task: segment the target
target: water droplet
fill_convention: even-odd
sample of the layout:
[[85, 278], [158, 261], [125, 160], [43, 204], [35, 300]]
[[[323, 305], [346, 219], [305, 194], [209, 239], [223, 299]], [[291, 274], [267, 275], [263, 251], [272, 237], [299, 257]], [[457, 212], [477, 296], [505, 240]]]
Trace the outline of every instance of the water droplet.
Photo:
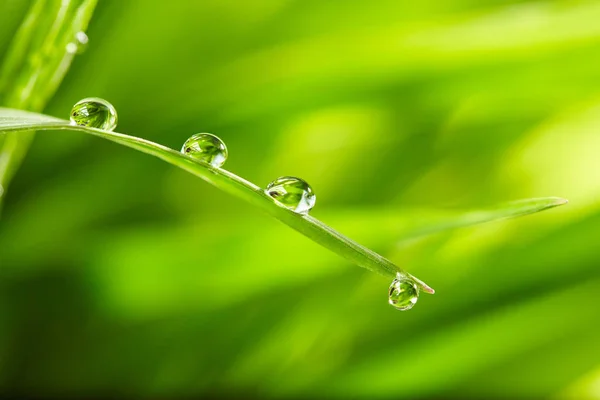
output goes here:
[[66, 51], [71, 54], [80, 54], [84, 52], [87, 48], [89, 40], [87, 35], [83, 31], [79, 31], [74, 35], [74, 40], [66, 45]]
[[395, 308], [402, 311], [411, 309], [417, 302], [419, 294], [419, 289], [416, 282], [399, 274], [393, 281], [389, 289], [389, 303]]
[[208, 163], [217, 168], [222, 166], [228, 158], [228, 152], [225, 143], [217, 136], [207, 133], [200, 133], [192, 136], [185, 142], [181, 150], [182, 153], [204, 162]]
[[268, 185], [266, 189], [266, 193], [273, 198], [275, 202], [297, 213], [308, 213], [314, 206], [316, 201], [316, 197], [312, 189], [309, 184], [300, 178], [285, 176], [286, 177], [281, 177], [270, 183]]
[[111, 131], [115, 129], [117, 125], [117, 114], [115, 109], [110, 103], [103, 99], [99, 98], [85, 98], [74, 105], [71, 111], [70, 118], [72, 124]]

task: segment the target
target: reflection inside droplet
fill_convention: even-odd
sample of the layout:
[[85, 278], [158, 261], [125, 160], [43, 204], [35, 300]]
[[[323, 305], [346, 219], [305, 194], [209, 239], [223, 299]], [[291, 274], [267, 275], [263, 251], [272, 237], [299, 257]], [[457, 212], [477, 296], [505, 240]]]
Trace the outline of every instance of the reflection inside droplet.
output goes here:
[[273, 198], [276, 203], [293, 211], [299, 213], [308, 213], [314, 206], [316, 202], [316, 197], [310, 185], [305, 181], [299, 178], [287, 176], [279, 178], [268, 184], [265, 191], [269, 196]]
[[221, 167], [227, 159], [228, 153], [225, 143], [218, 137], [209, 133], [201, 133], [192, 136], [185, 142], [181, 150], [182, 153], [201, 161], [208, 163], [215, 167]]
[[417, 284], [413, 280], [398, 273], [396, 277], [393, 281], [389, 289], [389, 304], [395, 308], [402, 311], [411, 309], [417, 302], [419, 295], [419, 289]]
[[84, 126], [111, 131], [115, 129], [117, 124], [117, 114], [115, 109], [110, 103], [103, 99], [99, 98], [86, 98], [81, 100], [73, 106], [70, 116], [71, 123], [80, 126]]

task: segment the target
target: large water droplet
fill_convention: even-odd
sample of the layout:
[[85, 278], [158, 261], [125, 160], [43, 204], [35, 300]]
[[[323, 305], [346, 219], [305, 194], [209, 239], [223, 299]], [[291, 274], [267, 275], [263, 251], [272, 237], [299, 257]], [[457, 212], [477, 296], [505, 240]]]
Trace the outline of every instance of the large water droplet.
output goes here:
[[411, 309], [417, 302], [419, 294], [419, 289], [416, 282], [399, 274], [393, 281], [389, 289], [389, 303], [395, 308], [402, 311]]
[[185, 142], [181, 150], [181, 152], [194, 158], [210, 164], [215, 167], [221, 167], [227, 159], [228, 153], [225, 143], [217, 136], [207, 133], [201, 133], [192, 136]]
[[66, 46], [66, 52], [73, 54], [80, 54], [84, 52], [87, 48], [89, 40], [87, 35], [82, 31], [80, 31], [75, 34], [73, 41], [69, 42]]
[[117, 114], [115, 108], [108, 102], [100, 98], [85, 98], [74, 105], [71, 111], [70, 119], [72, 124], [83, 126], [96, 128], [111, 131], [115, 129], [117, 125]]
[[268, 185], [265, 192], [274, 199], [279, 204], [298, 213], [308, 213], [314, 206], [316, 201], [316, 197], [312, 189], [309, 184], [300, 178], [285, 176], [286, 177], [281, 177], [270, 183]]

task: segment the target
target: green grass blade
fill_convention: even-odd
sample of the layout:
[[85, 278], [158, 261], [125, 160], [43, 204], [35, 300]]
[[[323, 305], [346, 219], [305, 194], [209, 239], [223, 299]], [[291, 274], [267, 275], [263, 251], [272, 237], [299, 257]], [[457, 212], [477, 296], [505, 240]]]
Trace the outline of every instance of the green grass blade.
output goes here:
[[399, 241], [411, 240], [420, 237], [434, 234], [440, 232], [500, 220], [522, 216], [535, 213], [559, 206], [567, 204], [568, 200], [558, 197], [545, 197], [543, 198], [534, 198], [510, 202], [486, 209], [474, 211], [465, 212], [458, 216], [451, 216], [439, 219], [427, 225], [416, 228], [399, 236]]
[[[67, 130], [83, 132], [109, 140], [154, 156], [195, 175], [222, 190], [254, 205], [316, 242], [354, 263], [375, 272], [392, 277], [399, 273], [410, 276], [417, 281], [425, 292], [430, 293], [435, 292], [428, 285], [409, 274], [387, 259], [348, 238], [309, 215], [300, 215], [277, 205], [260, 187], [226, 170], [217, 168], [184, 155], [179, 152], [158, 144], [137, 137], [91, 128], [72, 125], [68, 121], [25, 111], [0, 108], [0, 132], [8, 133], [25, 132], [35, 130]], [[556, 198], [546, 198], [521, 201], [484, 212], [469, 213], [460, 218], [421, 232], [421, 234], [433, 233], [435, 231], [469, 225], [541, 211], [565, 203], [565, 200]]]
[[[1, 66], [0, 83], [0, 103], [6, 106], [35, 111], [41, 111], [57, 89], [73, 60], [74, 53], [67, 51], [67, 44], [73, 41], [77, 32], [85, 30], [95, 8], [97, 0], [55, 1], [35, 0], [15, 36], [10, 49]], [[0, 185], [6, 188], [25, 156], [34, 137], [34, 132], [19, 135], [6, 135], [0, 141]]]
[[381, 274], [394, 277], [398, 273], [410, 276], [421, 285], [422, 289], [429, 294], [435, 292], [428, 285], [409, 274], [385, 258], [348, 238], [309, 215], [301, 215], [279, 206], [258, 186], [226, 170], [217, 168], [184, 155], [179, 152], [158, 144], [137, 137], [85, 127], [72, 125], [67, 121], [39, 114], [18, 110], [0, 108], [0, 132], [20, 132], [50, 130], [70, 130], [83, 132], [106, 139], [157, 157], [199, 177], [226, 192], [242, 199], [258, 207], [277, 219], [325, 247], [358, 265]]

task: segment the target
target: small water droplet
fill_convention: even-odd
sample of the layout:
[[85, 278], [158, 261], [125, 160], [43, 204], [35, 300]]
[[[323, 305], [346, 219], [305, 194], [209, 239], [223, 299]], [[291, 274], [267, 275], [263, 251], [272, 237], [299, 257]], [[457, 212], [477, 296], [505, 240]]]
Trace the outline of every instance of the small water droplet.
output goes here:
[[300, 178], [285, 176], [286, 177], [281, 177], [268, 184], [265, 192], [276, 201], [275, 202], [297, 213], [308, 213], [314, 206], [316, 201], [316, 197], [312, 189], [309, 184]]
[[413, 280], [398, 274], [396, 278], [393, 281], [389, 289], [389, 303], [395, 308], [402, 311], [411, 309], [417, 302], [419, 294], [419, 289], [417, 285]]
[[225, 143], [218, 137], [209, 133], [200, 133], [192, 136], [185, 142], [181, 150], [182, 153], [194, 158], [210, 164], [215, 167], [220, 167], [227, 161], [228, 153]]
[[66, 45], [66, 51], [71, 54], [80, 54], [84, 52], [87, 48], [89, 40], [87, 35], [83, 31], [79, 31], [74, 35], [74, 40]]
[[100, 98], [85, 98], [74, 105], [71, 111], [70, 117], [71, 123], [76, 125], [96, 128], [111, 131], [115, 129], [117, 125], [117, 114], [115, 108], [108, 102]]

